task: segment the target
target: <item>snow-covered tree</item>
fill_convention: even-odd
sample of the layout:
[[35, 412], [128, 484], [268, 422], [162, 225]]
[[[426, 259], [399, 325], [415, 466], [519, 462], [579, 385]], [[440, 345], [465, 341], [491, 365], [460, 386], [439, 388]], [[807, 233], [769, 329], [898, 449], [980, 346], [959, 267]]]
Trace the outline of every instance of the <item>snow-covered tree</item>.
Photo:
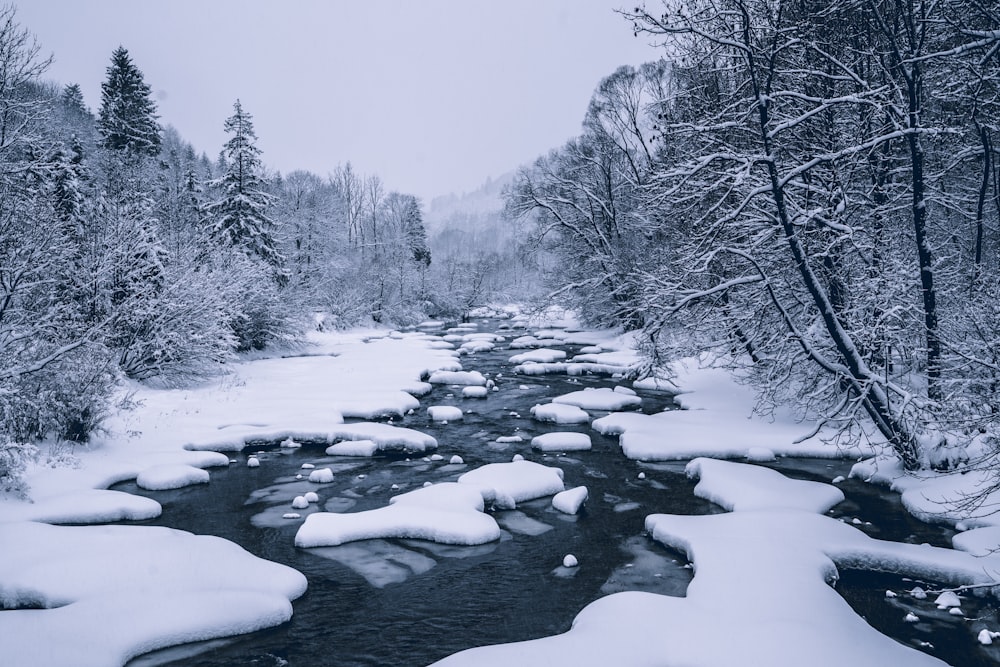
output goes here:
[[264, 260], [281, 271], [284, 260], [278, 249], [275, 234], [276, 225], [267, 213], [275, 198], [267, 190], [257, 140], [251, 117], [237, 100], [234, 105], [234, 114], [225, 121], [225, 131], [230, 135], [223, 152], [224, 158], [224, 174], [210, 184], [219, 191], [219, 198], [206, 206], [212, 236], [230, 246], [237, 247]]
[[161, 146], [160, 127], [157, 121], [156, 105], [151, 96], [150, 86], [144, 81], [142, 72], [135, 66], [127, 50], [120, 46], [113, 52], [111, 65], [107, 69], [107, 78], [102, 84], [102, 101], [98, 121], [98, 129], [103, 139], [104, 147], [114, 150], [129, 150], [141, 155], [158, 155]]

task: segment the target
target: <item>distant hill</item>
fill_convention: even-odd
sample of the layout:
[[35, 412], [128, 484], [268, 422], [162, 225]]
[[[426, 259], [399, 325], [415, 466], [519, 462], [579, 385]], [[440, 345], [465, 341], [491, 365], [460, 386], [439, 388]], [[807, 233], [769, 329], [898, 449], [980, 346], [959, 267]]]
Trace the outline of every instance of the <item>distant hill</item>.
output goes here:
[[453, 193], [433, 198], [430, 202], [424, 218], [425, 227], [431, 237], [449, 227], [459, 227], [468, 232], [488, 231], [501, 221], [504, 205], [502, 197], [503, 189], [514, 180], [515, 171], [511, 171], [495, 179], [488, 178], [484, 184], [474, 191], [459, 195]]

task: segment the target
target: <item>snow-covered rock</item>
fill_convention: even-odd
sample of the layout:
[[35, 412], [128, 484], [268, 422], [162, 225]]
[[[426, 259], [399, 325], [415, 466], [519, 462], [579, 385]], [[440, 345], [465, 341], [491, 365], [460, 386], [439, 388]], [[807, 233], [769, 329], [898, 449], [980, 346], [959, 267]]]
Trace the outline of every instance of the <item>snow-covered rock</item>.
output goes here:
[[308, 478], [309, 482], [325, 484], [328, 483], [332, 483], [334, 479], [333, 471], [329, 468], [322, 468], [311, 471]]
[[553, 508], [563, 513], [573, 515], [577, 514], [582, 506], [587, 500], [589, 493], [586, 486], [579, 486], [560, 492], [553, 496], [552, 503]]
[[500, 529], [493, 517], [483, 513], [483, 496], [474, 487], [447, 482], [421, 488], [392, 498], [388, 506], [372, 510], [353, 513], [333, 513], [321, 512], [309, 515], [294, 537], [296, 546], [305, 548], [338, 545], [353, 541], [380, 538], [398, 538], [423, 539], [445, 544], [470, 545], [482, 544], [500, 539]]
[[551, 432], [534, 437], [531, 441], [532, 448], [545, 452], [562, 451], [577, 451], [590, 450], [592, 446], [591, 439], [587, 434], [572, 432]]
[[466, 385], [473, 386], [485, 386], [486, 382], [486, 378], [478, 371], [436, 371], [429, 376], [428, 381], [432, 384]]
[[437, 422], [457, 421], [463, 419], [463, 413], [461, 409], [455, 406], [444, 405], [428, 406], [428, 415], [431, 420]]
[[209, 483], [210, 475], [206, 470], [183, 464], [163, 464], [144, 469], [136, 476], [136, 484], [141, 488], [149, 490], [163, 490], [176, 489], [195, 484]]
[[488, 388], [484, 386], [467, 386], [462, 388], [462, 398], [476, 398], [478, 399], [487, 398], [488, 394]]
[[608, 388], [599, 388], [597, 389], [586, 389], [558, 396], [552, 399], [552, 403], [573, 405], [586, 410], [615, 411], [641, 406], [642, 400], [638, 396], [615, 391]]
[[588, 413], [578, 407], [571, 405], [552, 403], [533, 406], [531, 409], [531, 414], [536, 420], [546, 422], [552, 422], [561, 424], [584, 423], [589, 422], [589, 417]]
[[533, 462], [521, 460], [508, 463], [499, 463], [489, 464], [465, 473], [458, 478], [459, 484], [467, 484], [479, 489], [486, 500], [492, 502], [498, 509], [513, 509], [517, 503], [554, 494], [564, 490], [562, 469], [544, 466]]

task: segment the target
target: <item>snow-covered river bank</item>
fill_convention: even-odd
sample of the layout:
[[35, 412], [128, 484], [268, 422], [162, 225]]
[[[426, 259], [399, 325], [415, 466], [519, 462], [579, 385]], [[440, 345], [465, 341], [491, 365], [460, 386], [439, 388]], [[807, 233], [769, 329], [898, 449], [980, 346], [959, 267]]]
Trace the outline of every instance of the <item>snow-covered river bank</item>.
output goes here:
[[[39, 502], [0, 504], [6, 556], [0, 556], [0, 650], [21, 660], [17, 664], [66, 664], [68, 652], [94, 649], [93, 665], [176, 641], [226, 635], [236, 630], [257, 632], [151, 654], [133, 664], [424, 665], [455, 654], [446, 664], [997, 664], [997, 651], [976, 641], [981, 630], [997, 630], [995, 599], [965, 594], [943, 608], [911, 591], [950, 584], [981, 583], [997, 565], [948, 548], [953, 530], [923, 523], [904, 512], [897, 495], [848, 476], [853, 460], [769, 458], [768, 453], [821, 451], [817, 444], [792, 445], [802, 426], [787, 423], [736, 426], [693, 394], [685, 402], [704, 409], [644, 419], [671, 406], [669, 394], [639, 388], [637, 398], [609, 376], [578, 375], [579, 370], [612, 371], [630, 358], [605, 335], [544, 332], [528, 348], [507, 349], [524, 331], [504, 330], [505, 341], [453, 331], [450, 342], [476, 353], [460, 357], [461, 366], [489, 382], [485, 399], [463, 396], [464, 385], [414, 381], [421, 371], [460, 369], [436, 336], [407, 335], [363, 343], [329, 343], [315, 356], [248, 363], [229, 381], [197, 392], [149, 392], [133, 419], [132, 443], [108, 443], [105, 461], [83, 458], [77, 470], [39, 470], [32, 477]], [[173, 546], [161, 546], [167, 534], [93, 545], [79, 569], [55, 575], [78, 551], [59, 552], [64, 535], [37, 535], [17, 518], [115, 519], [123, 511], [149, 513], [141, 522], [235, 541], [250, 553], [225, 553], [225, 544], [197, 545], [188, 538]], [[209, 481], [171, 489], [172, 482], [204, 482], [200, 467], [220, 461], [177, 445], [236, 447], [244, 440], [301, 440], [302, 447], [251, 446], [208, 473]], [[62, 652], [44, 648], [59, 641], [62, 609], [127, 609], [111, 620], [90, 616]], [[355, 454], [404, 443], [427, 451], [359, 457], [326, 454], [326, 436], [352, 441]], [[784, 476], [762, 467], [684, 458], [741, 448]], [[444, 497], [410, 504], [387, 519], [388, 499], [430, 485]], [[576, 515], [552, 503], [554, 482], [560, 490], [587, 487], [587, 500]], [[462, 475], [478, 470], [504, 470], [517, 455], [540, 465], [516, 469], [520, 484], [496, 475], [485, 481]], [[118, 549], [141, 574], [98, 568], [102, 548]], [[337, 515], [377, 511], [357, 522], [371, 536], [389, 537], [343, 542], [359, 528], [345, 525]], [[114, 488], [129, 495], [89, 494], [83, 485], [138, 475]], [[623, 446], [636, 457], [674, 447], [679, 462], [640, 462], [622, 454]], [[464, 485], [486, 498], [482, 508], [459, 511]], [[355, 417], [396, 413], [373, 428]], [[540, 639], [540, 641], [461, 653], [465, 648]], [[171, 587], [192, 588], [190, 601], [166, 594]], [[427, 407], [457, 407], [431, 421]], [[548, 405], [550, 399], [581, 390], [598, 389]], [[391, 537], [420, 531], [434, 540]], [[188, 551], [192, 562], [177, 569], [178, 554]], [[163, 599], [176, 606], [177, 619], [162, 610]], [[548, 475], [542, 485], [523, 482], [535, 474]], [[42, 554], [52, 562], [48, 570], [33, 563]], [[835, 565], [846, 573], [834, 592]], [[534, 415], [581, 422], [552, 424]], [[297, 549], [295, 542], [338, 544]], [[144, 625], [175, 627], [166, 636]], [[544, 433], [577, 433], [534, 441]]]

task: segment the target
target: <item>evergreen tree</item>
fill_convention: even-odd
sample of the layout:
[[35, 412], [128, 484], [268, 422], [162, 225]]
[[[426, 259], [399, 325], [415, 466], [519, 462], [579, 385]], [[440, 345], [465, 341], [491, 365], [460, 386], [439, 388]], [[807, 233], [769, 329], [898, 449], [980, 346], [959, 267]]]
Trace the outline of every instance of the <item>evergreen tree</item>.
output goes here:
[[111, 65], [107, 69], [107, 79], [102, 85], [102, 102], [98, 122], [98, 127], [105, 147], [115, 150], [127, 149], [143, 155], [158, 155], [161, 146], [160, 127], [157, 122], [156, 105], [152, 99], [149, 85], [144, 82], [142, 73], [133, 63], [126, 49], [120, 46], [113, 52]]
[[90, 112], [86, 105], [79, 85], [75, 83], [65, 85], [61, 98], [61, 101], [66, 109], [83, 116], [89, 116]]
[[225, 131], [232, 136], [224, 147], [224, 171], [222, 176], [210, 184], [221, 191], [221, 198], [209, 204], [206, 209], [210, 223], [210, 230], [213, 237], [230, 245], [242, 247], [248, 254], [257, 256], [276, 267], [280, 267], [284, 260], [278, 250], [274, 236], [275, 223], [268, 217], [267, 210], [275, 198], [265, 191], [266, 184], [262, 175], [261, 150], [254, 145], [257, 138], [253, 128], [252, 117], [243, 110], [238, 99], [234, 105], [234, 114], [225, 121]]
[[412, 258], [416, 263], [422, 263], [425, 267], [431, 264], [431, 253], [428, 247], [427, 238], [419, 203], [416, 197], [409, 196], [404, 210], [403, 229]]

